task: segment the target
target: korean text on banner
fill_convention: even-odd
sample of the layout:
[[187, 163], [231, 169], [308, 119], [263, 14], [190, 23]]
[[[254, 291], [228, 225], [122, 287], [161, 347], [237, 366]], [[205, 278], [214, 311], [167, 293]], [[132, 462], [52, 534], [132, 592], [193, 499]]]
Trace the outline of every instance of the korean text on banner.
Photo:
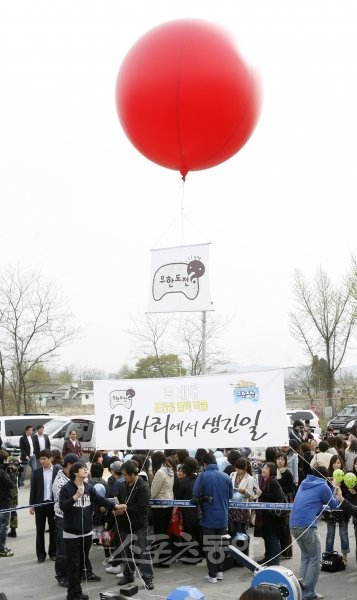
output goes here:
[[288, 445], [288, 440], [283, 373], [280, 369], [259, 372], [191, 377], [129, 380], [106, 380], [94, 382], [97, 446], [105, 448], [143, 448], [148, 449], [214, 447], [252, 447]]

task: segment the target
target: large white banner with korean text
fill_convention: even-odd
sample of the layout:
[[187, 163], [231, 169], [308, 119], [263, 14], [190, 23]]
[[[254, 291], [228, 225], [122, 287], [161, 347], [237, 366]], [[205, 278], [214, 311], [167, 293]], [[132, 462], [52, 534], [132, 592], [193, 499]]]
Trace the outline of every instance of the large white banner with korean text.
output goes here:
[[172, 312], [195, 311], [205, 311], [212, 310], [209, 286], [209, 244], [201, 244], [152, 250], [149, 303], [147, 312]]
[[96, 415], [96, 440], [98, 448], [113, 449], [148, 449], [214, 447], [259, 447], [288, 445], [288, 436], [283, 375], [282, 370], [268, 370], [259, 372], [174, 378], [123, 380], [99, 380], [94, 382], [95, 411]]

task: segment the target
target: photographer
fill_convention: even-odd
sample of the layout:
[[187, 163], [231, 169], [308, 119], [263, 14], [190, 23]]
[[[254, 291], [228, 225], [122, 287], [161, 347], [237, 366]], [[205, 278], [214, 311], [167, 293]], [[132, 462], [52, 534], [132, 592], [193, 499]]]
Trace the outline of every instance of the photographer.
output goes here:
[[10, 509], [5, 512], [0, 512], [0, 557], [10, 557], [14, 554], [10, 549], [6, 547], [6, 536], [10, 521], [10, 510], [12, 498], [12, 489], [15, 484], [14, 480], [13, 467], [7, 461], [9, 454], [5, 451], [0, 449], [0, 509]]
[[8, 460], [9, 468], [11, 468], [11, 474], [13, 477], [13, 487], [11, 493], [11, 506], [13, 509], [10, 516], [10, 532], [8, 533], [8, 537], [17, 537], [18, 519], [16, 508], [18, 504], [18, 482], [23, 470], [22, 466], [17, 457], [9, 456]]

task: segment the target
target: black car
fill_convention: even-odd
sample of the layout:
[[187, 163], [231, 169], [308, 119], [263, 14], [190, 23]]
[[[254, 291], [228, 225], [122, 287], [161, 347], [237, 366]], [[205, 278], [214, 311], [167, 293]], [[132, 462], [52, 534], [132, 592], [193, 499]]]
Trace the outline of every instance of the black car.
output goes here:
[[339, 434], [342, 428], [350, 431], [357, 420], [357, 404], [345, 406], [334, 418], [330, 420], [327, 427], [329, 431], [333, 431], [334, 434]]

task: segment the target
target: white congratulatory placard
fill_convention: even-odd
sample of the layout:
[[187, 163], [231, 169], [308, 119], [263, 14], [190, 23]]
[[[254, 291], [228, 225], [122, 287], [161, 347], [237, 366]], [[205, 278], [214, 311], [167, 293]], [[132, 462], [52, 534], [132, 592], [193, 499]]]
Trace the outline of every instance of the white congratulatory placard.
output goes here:
[[94, 382], [97, 447], [105, 449], [149, 449], [215, 447], [255, 447], [288, 445], [288, 438], [283, 375], [282, 370], [268, 370], [259, 372], [173, 378], [122, 380], [99, 380]]
[[212, 309], [210, 297], [209, 282], [209, 243], [186, 246], [182, 246], [151, 250], [151, 266], [150, 289], [148, 308], [148, 312], [160, 312], [207, 311]]

